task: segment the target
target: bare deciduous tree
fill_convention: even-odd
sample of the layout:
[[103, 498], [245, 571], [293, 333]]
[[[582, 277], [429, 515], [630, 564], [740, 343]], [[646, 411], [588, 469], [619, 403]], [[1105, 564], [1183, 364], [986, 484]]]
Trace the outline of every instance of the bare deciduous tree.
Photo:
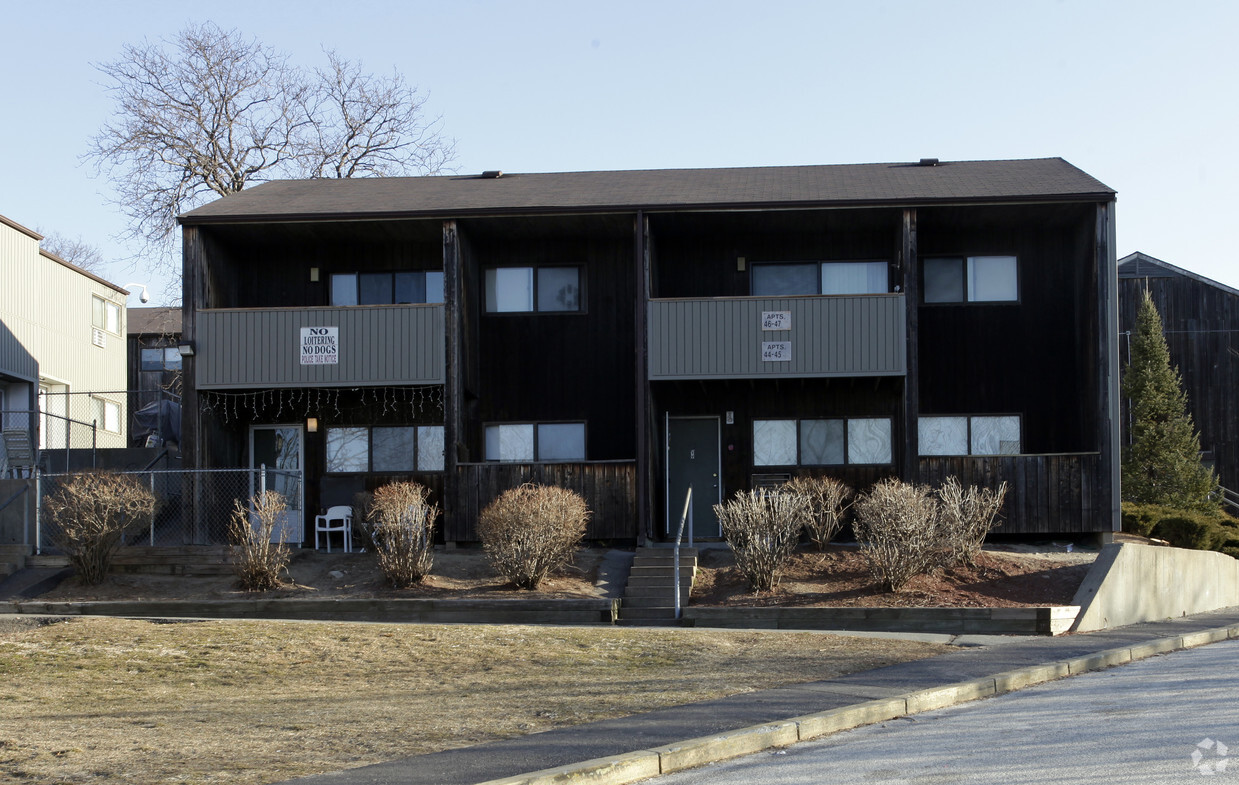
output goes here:
[[145, 254], [157, 267], [176, 274], [180, 263], [175, 253], [176, 216], [218, 196], [228, 196], [258, 182], [283, 177], [348, 177], [373, 175], [434, 174], [444, 170], [454, 157], [454, 143], [442, 136], [438, 119], [427, 121], [423, 114], [425, 99], [397, 73], [385, 79], [364, 73], [360, 64], [328, 52], [329, 69], [309, 71], [291, 65], [287, 55], [241, 34], [209, 23], [188, 26], [170, 39], [126, 46], [117, 60], [96, 65], [115, 100], [114, 118], [92, 138], [87, 157], [115, 186], [115, 200], [129, 220], [129, 237], [145, 244]]
[[98, 248], [88, 243], [80, 236], [73, 238], [58, 232], [43, 232], [40, 228], [39, 233], [44, 235], [39, 245], [42, 249], [89, 272], [99, 274], [104, 264], [104, 258]]

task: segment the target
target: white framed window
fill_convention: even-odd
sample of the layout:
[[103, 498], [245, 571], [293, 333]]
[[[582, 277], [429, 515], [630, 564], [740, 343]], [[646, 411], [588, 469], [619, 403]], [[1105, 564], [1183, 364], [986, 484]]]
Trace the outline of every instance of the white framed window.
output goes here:
[[753, 464], [759, 466], [874, 464], [890, 464], [892, 460], [891, 432], [891, 418], [873, 417], [854, 418], [753, 420]]
[[918, 422], [918, 453], [923, 456], [980, 455], [1016, 455], [1022, 452], [1021, 429], [1021, 419], [1019, 415], [981, 415], [973, 416], [958, 415], [954, 416], [921, 416]]
[[99, 329], [116, 335], [120, 335], [120, 306], [116, 303], [92, 294], [92, 326]]
[[385, 272], [352, 272], [331, 274], [331, 306], [443, 303], [443, 271], [389, 271]]
[[443, 425], [394, 425], [390, 426], [361, 426], [331, 427], [326, 429], [326, 472], [331, 473], [404, 473], [416, 471], [443, 471]]
[[923, 300], [926, 303], [994, 302], [1018, 302], [1018, 265], [1016, 256], [973, 256], [964, 257], [926, 258], [922, 264], [924, 273]]
[[93, 397], [95, 422], [97, 428], [113, 433], [120, 433], [120, 404], [107, 398]]
[[888, 265], [885, 261], [833, 261], [827, 262], [772, 263], [760, 262], [751, 266], [751, 295], [756, 296], [833, 295], [879, 294], [889, 293]]
[[485, 425], [485, 459], [489, 461], [512, 462], [555, 462], [584, 461], [586, 457], [586, 430], [584, 422], [543, 422], [539, 423], [498, 423]]
[[522, 267], [488, 268], [484, 272], [485, 307], [486, 313], [573, 312], [579, 312], [581, 308], [580, 268], [573, 266], [546, 266], [542, 267]]

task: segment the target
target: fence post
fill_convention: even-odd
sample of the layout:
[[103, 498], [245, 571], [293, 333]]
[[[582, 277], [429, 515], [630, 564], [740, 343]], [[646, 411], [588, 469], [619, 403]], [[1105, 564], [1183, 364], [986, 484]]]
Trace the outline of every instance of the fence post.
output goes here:
[[259, 498], [261, 499], [265, 497], [267, 487], [266, 476], [266, 467], [265, 463], [260, 463], [260, 493]]
[[41, 527], [42, 473], [37, 464], [34, 469], [35, 473], [35, 555], [42, 555], [41, 550]]
[[97, 420], [92, 421], [92, 469], [97, 467]]
[[[156, 507], [152, 507], [150, 530], [150, 544], [153, 548], [155, 544], [155, 511]], [[150, 472], [150, 488], [152, 497], [155, 497], [155, 481], [154, 472]]]
[[65, 469], [66, 475], [69, 471], [69, 450], [71, 443], [71, 429], [72, 419], [68, 416], [70, 411], [69, 404], [69, 400], [65, 392], [64, 406], [65, 418], [65, 441], [64, 445], [65, 453]]

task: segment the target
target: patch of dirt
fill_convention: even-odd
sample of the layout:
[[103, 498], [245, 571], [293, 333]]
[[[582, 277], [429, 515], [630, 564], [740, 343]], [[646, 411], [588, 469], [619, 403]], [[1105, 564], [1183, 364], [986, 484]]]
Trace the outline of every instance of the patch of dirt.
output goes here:
[[1069, 605], [1096, 556], [1095, 552], [1067, 552], [1062, 547], [1055, 550], [1016, 549], [1004, 550], [988, 548], [979, 556], [976, 567], [959, 566], [912, 579], [901, 593], [880, 591], [868, 572], [864, 558], [857, 548], [832, 545], [820, 553], [815, 549], [799, 549], [774, 590], [756, 594], [750, 591], [728, 548], [700, 551], [698, 572], [691, 601], [694, 605], [735, 606], [907, 607], [1012, 607]]
[[[436, 550], [431, 574], [421, 584], [407, 589], [395, 590], [386, 583], [373, 553], [336, 553], [295, 548], [282, 588], [260, 594], [264, 598], [451, 598], [455, 597], [547, 599], [604, 597], [606, 592], [595, 585], [598, 568], [605, 551], [601, 549], [581, 549], [572, 564], [550, 575], [536, 591], [520, 590], [495, 574], [482, 549]], [[241, 599], [257, 595], [238, 590], [235, 575], [179, 575], [113, 572], [102, 585], [86, 586], [72, 576], [37, 599], [49, 601]]]

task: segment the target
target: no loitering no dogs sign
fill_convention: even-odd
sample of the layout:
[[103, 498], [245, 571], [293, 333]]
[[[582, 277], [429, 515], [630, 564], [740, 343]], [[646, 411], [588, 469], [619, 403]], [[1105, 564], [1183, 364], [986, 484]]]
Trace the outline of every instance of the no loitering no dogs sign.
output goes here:
[[338, 364], [339, 350], [339, 329], [336, 325], [327, 327], [304, 327], [300, 329], [300, 365]]

